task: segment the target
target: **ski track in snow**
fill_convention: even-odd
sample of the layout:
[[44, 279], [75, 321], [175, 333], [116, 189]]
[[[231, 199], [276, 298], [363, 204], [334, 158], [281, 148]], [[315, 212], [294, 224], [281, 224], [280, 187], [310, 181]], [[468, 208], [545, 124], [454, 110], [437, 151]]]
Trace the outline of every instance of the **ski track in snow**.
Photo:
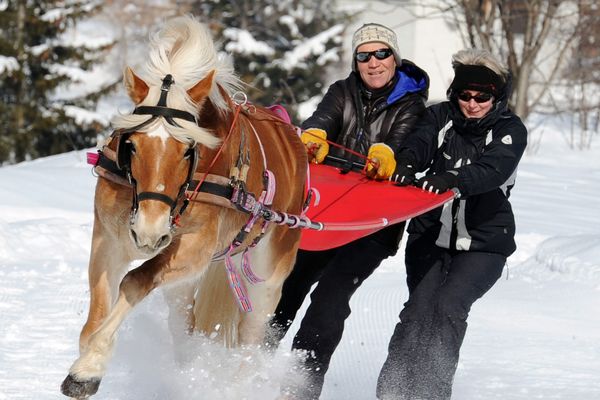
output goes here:
[[[600, 226], [598, 209], [600, 164], [582, 166], [583, 162], [572, 167], [532, 157], [522, 164], [512, 201], [517, 216], [519, 249], [509, 260], [509, 269], [485, 297], [473, 306], [455, 381], [453, 399], [498, 399], [507, 400], [546, 399], [585, 400], [600, 399]], [[77, 339], [88, 309], [87, 266], [91, 234], [94, 179], [83, 162], [83, 152], [57, 156], [0, 169], [0, 399], [62, 399], [58, 388], [77, 354]], [[283, 379], [301, 379], [286, 371], [295, 358], [289, 353], [290, 333], [272, 358], [254, 349], [226, 350], [198, 336], [177, 338], [177, 352], [182, 360], [174, 356], [172, 339], [166, 324], [167, 309], [160, 291], [146, 298], [128, 317], [119, 332], [114, 358], [95, 398], [110, 400], [162, 399], [275, 399]], [[326, 400], [374, 399], [375, 384], [399, 311], [407, 296], [401, 249], [395, 257], [388, 259], [358, 291], [351, 301], [353, 313], [346, 323], [344, 338], [332, 360], [322, 398]], [[300, 314], [289, 332], [297, 330]]]

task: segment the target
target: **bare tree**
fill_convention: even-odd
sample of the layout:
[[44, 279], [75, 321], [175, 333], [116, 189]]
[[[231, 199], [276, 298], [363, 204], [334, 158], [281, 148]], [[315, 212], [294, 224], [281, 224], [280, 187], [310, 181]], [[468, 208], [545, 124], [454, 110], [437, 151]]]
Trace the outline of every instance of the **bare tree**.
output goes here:
[[503, 57], [514, 76], [511, 104], [516, 113], [526, 120], [532, 111], [541, 106], [549, 94], [549, 90], [559, 77], [567, 55], [573, 46], [577, 33], [578, 16], [575, 2], [556, 0], [456, 0], [453, 10], [457, 28], [466, 31], [469, 46], [485, 48]]
[[567, 142], [571, 148], [588, 149], [591, 145], [594, 133], [598, 133], [600, 118], [600, 48], [598, 44], [600, 40], [600, 7], [594, 2], [580, 2], [578, 6], [579, 22], [577, 33], [576, 44], [571, 52], [568, 65], [564, 72], [561, 87], [565, 95], [561, 102], [559, 112], [566, 113], [571, 116], [572, 126]]
[[578, 1], [557, 0], [419, 0], [398, 2], [390, 0], [386, 3], [416, 10], [414, 18], [427, 18], [442, 15], [456, 30], [461, 36], [466, 46], [486, 49], [502, 58], [513, 73], [513, 92], [510, 103], [515, 112], [525, 120], [533, 110], [537, 110], [548, 102], [551, 87], [559, 78], [569, 52], [573, 47], [577, 36], [579, 16], [577, 9]]

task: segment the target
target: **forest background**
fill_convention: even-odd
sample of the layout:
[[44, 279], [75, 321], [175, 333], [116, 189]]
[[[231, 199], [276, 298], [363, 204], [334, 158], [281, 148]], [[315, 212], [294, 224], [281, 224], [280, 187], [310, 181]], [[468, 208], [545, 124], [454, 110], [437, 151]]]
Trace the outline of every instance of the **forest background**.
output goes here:
[[[566, 122], [563, 137], [566, 147], [587, 150], [597, 135], [600, 121], [600, 8], [596, 1], [518, 0], [390, 0], [386, 1], [284, 0], [111, 0], [70, 0], [56, 1], [0, 0], [0, 166], [93, 146], [110, 131], [110, 119], [116, 112], [125, 112], [132, 107], [120, 86], [122, 69], [129, 62], [134, 69], [144, 62], [145, 44], [149, 36], [167, 18], [182, 14], [191, 14], [208, 23], [220, 47], [231, 57], [252, 101], [261, 105], [282, 104], [288, 108], [296, 125], [310, 114], [332, 80], [344, 78], [351, 57], [343, 39], [352, 33], [347, 28], [360, 21], [365, 11], [403, 14], [403, 18], [393, 29], [427, 20], [441, 21], [467, 47], [484, 47], [499, 55], [511, 69], [514, 79], [511, 106], [526, 123], [530, 131], [529, 152], [535, 152], [544, 138], [543, 129], [531, 115], [560, 115]], [[409, 39], [419, 43], [419, 37]]]

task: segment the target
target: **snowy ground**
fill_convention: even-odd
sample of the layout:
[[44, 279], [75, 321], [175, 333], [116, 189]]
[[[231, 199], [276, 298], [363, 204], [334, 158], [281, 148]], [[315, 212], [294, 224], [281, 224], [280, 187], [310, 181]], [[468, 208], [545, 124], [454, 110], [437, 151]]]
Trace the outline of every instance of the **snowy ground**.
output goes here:
[[[561, 142], [557, 132], [537, 154], [524, 157], [512, 200], [517, 217], [519, 250], [510, 259], [505, 275], [488, 294], [473, 307], [455, 381], [454, 400], [493, 399], [511, 400], [548, 399], [581, 400], [600, 399], [600, 170], [600, 146], [589, 152], [570, 152]], [[91, 232], [94, 179], [84, 161], [83, 151], [0, 168], [0, 399], [62, 399], [58, 388], [77, 353], [77, 337], [87, 311], [87, 262]], [[248, 361], [253, 366], [251, 375], [238, 376], [238, 367], [247, 354], [220, 348], [200, 338], [188, 338], [183, 344], [191, 361], [182, 365], [174, 362], [165, 320], [166, 309], [160, 292], [142, 302], [121, 328], [115, 355], [96, 398], [109, 400], [164, 399], [274, 399], [289, 360], [289, 336], [273, 359], [256, 355]], [[402, 254], [386, 261], [355, 295], [343, 340], [333, 360], [322, 398], [326, 400], [374, 400], [375, 379], [385, 356], [388, 340], [406, 294]]]

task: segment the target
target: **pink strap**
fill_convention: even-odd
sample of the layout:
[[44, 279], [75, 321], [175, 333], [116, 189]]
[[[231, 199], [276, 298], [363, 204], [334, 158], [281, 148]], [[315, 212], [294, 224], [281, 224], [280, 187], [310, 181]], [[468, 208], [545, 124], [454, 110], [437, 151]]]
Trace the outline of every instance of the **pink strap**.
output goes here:
[[262, 202], [266, 205], [272, 205], [273, 200], [276, 190], [276, 180], [273, 172], [267, 169], [265, 172], [267, 180], [266, 190], [264, 193], [264, 199], [261, 194]]
[[86, 153], [87, 159], [87, 164], [89, 164], [95, 166], [96, 166], [99, 160], [99, 156], [98, 152], [88, 152]]
[[[307, 163], [305, 191], [305, 200], [301, 214], [301, 216], [304, 216], [308, 210], [310, 206], [311, 201], [311, 197], [316, 197], [313, 203], [316, 207], [319, 203], [320, 199], [320, 194], [316, 188], [311, 187], [311, 182], [310, 165], [311, 164]], [[296, 127], [296, 133], [299, 138], [302, 134], [302, 131], [300, 127]]]
[[243, 312], [252, 312], [252, 307], [251, 302], [247, 293], [247, 291], [234, 264], [231, 255], [231, 254], [235, 246], [231, 245], [228, 252], [225, 256], [225, 262], [229, 284], [235, 295], [238, 305]]
[[264, 282], [264, 280], [255, 274], [252, 269], [249, 258], [249, 248], [246, 248], [243, 253], [242, 260], [242, 271], [249, 282], [253, 284]]
[[264, 147], [256, 130], [254, 126], [250, 122], [249, 124], [256, 138], [259, 145], [259, 148], [261, 152], [263, 160], [263, 164], [264, 170], [267, 170], [267, 160], [265, 152]]

